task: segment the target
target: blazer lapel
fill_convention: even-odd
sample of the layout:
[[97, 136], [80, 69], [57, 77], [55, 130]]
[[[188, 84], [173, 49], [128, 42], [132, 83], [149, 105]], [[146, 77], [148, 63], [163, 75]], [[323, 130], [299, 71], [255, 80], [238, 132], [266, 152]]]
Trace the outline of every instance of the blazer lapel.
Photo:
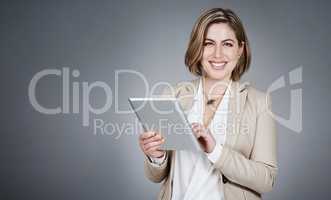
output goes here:
[[240, 132], [240, 125], [242, 113], [246, 99], [247, 95], [247, 91], [246, 87], [248, 84], [247, 82], [242, 84], [236, 81], [231, 84], [230, 97], [228, 111], [227, 119], [226, 138], [225, 145], [227, 145], [231, 147], [235, 145], [236, 141], [237, 138]]

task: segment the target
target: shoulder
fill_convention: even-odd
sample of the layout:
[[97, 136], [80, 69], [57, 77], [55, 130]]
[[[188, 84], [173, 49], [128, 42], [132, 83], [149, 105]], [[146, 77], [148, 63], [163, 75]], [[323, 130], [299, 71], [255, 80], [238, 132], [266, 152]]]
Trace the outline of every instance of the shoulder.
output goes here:
[[269, 93], [256, 88], [255, 86], [251, 84], [247, 84], [245, 88], [247, 92], [247, 102], [248, 102], [256, 108], [258, 114], [266, 110], [271, 108], [271, 98]]

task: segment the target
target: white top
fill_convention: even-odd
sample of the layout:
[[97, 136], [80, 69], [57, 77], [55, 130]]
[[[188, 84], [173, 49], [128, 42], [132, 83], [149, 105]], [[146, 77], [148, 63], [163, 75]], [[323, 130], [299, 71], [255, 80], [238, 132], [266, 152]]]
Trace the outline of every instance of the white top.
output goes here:
[[[172, 200], [203, 200], [207, 199], [212, 200], [223, 200], [224, 198], [220, 182], [222, 181], [222, 176], [214, 169], [213, 165], [221, 155], [222, 146], [225, 142], [226, 135], [227, 117], [229, 98], [229, 89], [227, 89], [217, 109], [213, 118], [208, 127], [216, 141], [216, 145], [212, 153], [197, 152], [193, 152], [185, 150], [177, 150], [175, 160], [173, 186]], [[204, 102], [202, 83], [202, 79], [200, 77], [198, 91], [195, 96], [193, 105], [187, 116], [190, 123], [197, 122], [203, 124]], [[154, 163], [161, 164], [165, 156], [160, 159], [152, 159]], [[230, 81], [228, 88], [232, 82]]]

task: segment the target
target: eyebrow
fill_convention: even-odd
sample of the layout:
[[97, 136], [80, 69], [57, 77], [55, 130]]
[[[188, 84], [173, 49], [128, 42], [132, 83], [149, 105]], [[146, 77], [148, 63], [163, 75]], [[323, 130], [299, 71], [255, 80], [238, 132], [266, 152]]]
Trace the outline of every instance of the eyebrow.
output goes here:
[[[222, 40], [222, 42], [230, 41], [235, 42], [233, 39], [224, 39], [226, 40]], [[204, 39], [206, 40], [213, 41], [213, 42], [215, 41], [209, 38]]]

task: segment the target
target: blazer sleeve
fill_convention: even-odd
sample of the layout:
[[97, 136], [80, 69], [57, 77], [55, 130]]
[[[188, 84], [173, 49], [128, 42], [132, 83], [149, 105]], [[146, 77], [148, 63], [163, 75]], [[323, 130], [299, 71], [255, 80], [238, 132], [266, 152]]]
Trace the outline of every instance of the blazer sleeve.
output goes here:
[[146, 176], [149, 180], [153, 182], [158, 183], [162, 182], [168, 175], [170, 171], [170, 165], [172, 153], [172, 151], [167, 151], [165, 161], [160, 165], [156, 165], [150, 162], [150, 161], [147, 156], [145, 156], [144, 163], [144, 171]]
[[[173, 151], [169, 150], [167, 151], [166, 152], [166, 156], [164, 162], [160, 165], [156, 165], [152, 163], [146, 155], [145, 154], [144, 165], [144, 169], [145, 175], [149, 180], [153, 182], [158, 183], [162, 182], [168, 175], [170, 171], [170, 164]], [[175, 96], [175, 88], [171, 87], [166, 87], [163, 91], [160, 96], [163, 97], [171, 97]]]
[[267, 94], [262, 102], [256, 102], [261, 103], [263, 107], [257, 116], [255, 141], [250, 158], [247, 158], [243, 155], [227, 146], [223, 146], [222, 153], [221, 155], [215, 164], [215, 166], [228, 180], [253, 190], [261, 194], [270, 191], [274, 184], [278, 169], [277, 164], [277, 144], [276, 129], [274, 120], [269, 112], [271, 109], [271, 100], [270, 95]]

